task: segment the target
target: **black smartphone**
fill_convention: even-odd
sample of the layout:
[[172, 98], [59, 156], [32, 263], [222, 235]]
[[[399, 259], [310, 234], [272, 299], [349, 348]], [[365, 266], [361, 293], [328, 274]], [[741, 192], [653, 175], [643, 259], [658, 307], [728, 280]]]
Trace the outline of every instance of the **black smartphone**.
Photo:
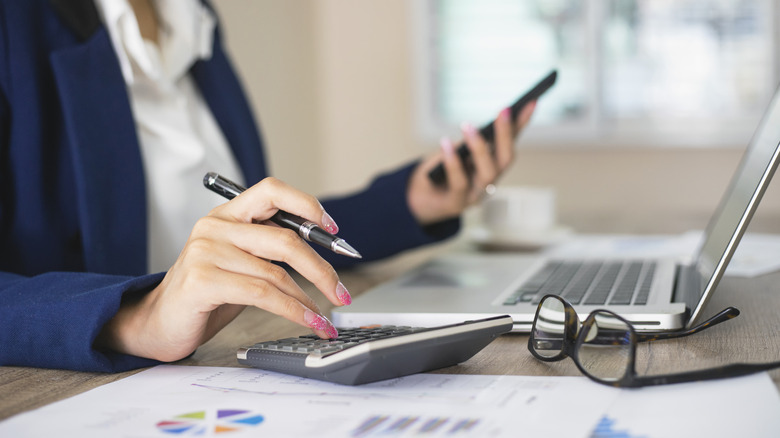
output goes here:
[[[545, 92], [555, 84], [557, 77], [557, 71], [553, 70], [543, 79], [527, 93], [514, 102], [510, 108], [511, 116], [511, 120], [514, 121], [522, 109], [530, 102], [536, 100]], [[474, 172], [474, 164], [469, 149], [463, 141], [455, 150], [469, 178]], [[429, 177], [435, 186], [446, 187], [446, 173], [442, 162], [429, 172]], [[489, 144], [492, 152], [495, 153], [494, 136], [494, 130], [493, 121], [487, 125], [481, 128], [479, 132]]]

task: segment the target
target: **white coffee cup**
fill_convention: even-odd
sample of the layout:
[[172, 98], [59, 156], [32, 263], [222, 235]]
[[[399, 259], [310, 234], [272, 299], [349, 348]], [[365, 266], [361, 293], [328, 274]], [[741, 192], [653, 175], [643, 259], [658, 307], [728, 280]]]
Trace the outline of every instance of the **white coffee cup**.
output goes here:
[[548, 187], [514, 186], [507, 187], [499, 186], [493, 194], [489, 195], [482, 201], [480, 218], [482, 227], [495, 236], [502, 235], [508, 236], [534, 234], [547, 232], [555, 228], [557, 222], [555, 189]]

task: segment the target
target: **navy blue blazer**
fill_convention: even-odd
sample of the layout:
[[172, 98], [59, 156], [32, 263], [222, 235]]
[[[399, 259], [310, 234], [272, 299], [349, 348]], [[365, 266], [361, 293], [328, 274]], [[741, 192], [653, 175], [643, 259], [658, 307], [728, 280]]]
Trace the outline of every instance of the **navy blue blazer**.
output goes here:
[[[154, 361], [93, 348], [92, 344], [104, 324], [116, 313], [123, 297], [148, 291], [161, 281], [163, 273], [146, 275], [147, 243], [144, 172], [128, 95], [115, 52], [91, 0], [0, 0], [0, 364], [98, 371], [117, 371], [151, 365]], [[459, 225], [457, 219], [423, 229], [418, 226], [408, 209], [404, 191], [414, 163], [376, 178], [366, 189], [345, 197], [323, 201], [324, 206], [340, 225], [340, 235], [360, 250], [367, 260], [374, 260], [455, 234]], [[211, 59], [195, 63], [190, 72], [237, 158], [246, 181], [256, 182], [268, 175], [262, 141], [241, 85], [222, 47], [218, 29]], [[320, 253], [337, 267], [350, 261], [324, 250]]]

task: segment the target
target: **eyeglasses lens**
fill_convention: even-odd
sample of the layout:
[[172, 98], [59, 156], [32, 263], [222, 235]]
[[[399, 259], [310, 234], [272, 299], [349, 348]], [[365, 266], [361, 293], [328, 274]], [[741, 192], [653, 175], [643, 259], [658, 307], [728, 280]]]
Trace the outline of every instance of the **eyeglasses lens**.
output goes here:
[[555, 298], [546, 298], [541, 303], [532, 333], [533, 339], [532, 346], [535, 352], [543, 357], [553, 357], [558, 355], [562, 352], [565, 332], [565, 313], [564, 304], [559, 300]]
[[631, 346], [631, 332], [628, 324], [609, 313], [598, 312], [589, 317], [582, 329], [581, 335], [584, 339], [577, 353], [579, 361], [584, 370], [594, 377], [607, 381], [613, 381], [620, 380], [625, 374], [630, 366]]

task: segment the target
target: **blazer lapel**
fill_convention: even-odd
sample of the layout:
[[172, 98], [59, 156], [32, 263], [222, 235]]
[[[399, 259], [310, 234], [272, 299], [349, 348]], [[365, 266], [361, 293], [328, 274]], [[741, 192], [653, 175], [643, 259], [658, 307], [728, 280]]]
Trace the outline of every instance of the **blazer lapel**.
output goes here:
[[49, 2], [65, 24], [72, 30], [81, 42], [85, 41], [101, 26], [99, 14], [93, 0], [49, 0]]
[[[51, 58], [72, 150], [80, 198], [79, 207], [84, 237], [85, 257], [88, 271], [137, 275], [145, 273], [147, 268], [147, 229], [146, 202], [143, 165], [126, 87], [108, 35], [100, 21], [93, 0], [49, 0], [64, 22], [82, 43], [53, 53]], [[247, 182], [251, 184], [268, 175], [262, 144], [252, 112], [239, 82], [222, 47], [217, 32], [211, 59], [197, 62], [191, 69], [191, 73], [234, 153]]]
[[[86, 267], [89, 271], [113, 274], [140, 275], [147, 272], [147, 225], [144, 177], [142, 162], [126, 87], [108, 35], [104, 27], [100, 26], [82, 43], [52, 53], [50, 57], [57, 86], [67, 134], [74, 164], [79, 202], [78, 206], [83, 236]], [[84, 34], [89, 22], [83, 21], [81, 31], [75, 31], [76, 35]]]

